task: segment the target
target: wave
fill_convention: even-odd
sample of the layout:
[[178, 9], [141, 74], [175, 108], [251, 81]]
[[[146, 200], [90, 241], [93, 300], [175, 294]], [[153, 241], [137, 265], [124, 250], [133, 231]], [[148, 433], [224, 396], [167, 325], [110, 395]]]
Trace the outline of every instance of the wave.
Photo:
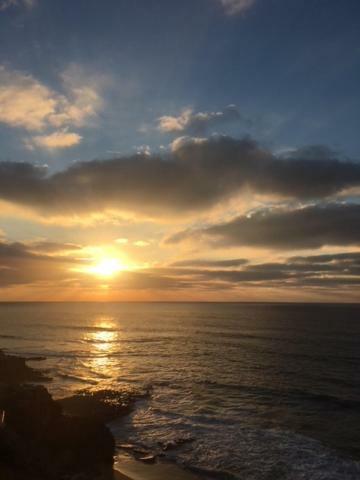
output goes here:
[[119, 328], [109, 327], [104, 326], [104, 327], [91, 326], [87, 325], [77, 325], [55, 324], [49, 324], [43, 323], [45, 324], [34, 324], [32, 325], [33, 327], [42, 328], [49, 330], [62, 330], [85, 331], [93, 332], [102, 331], [111, 331], [117, 332], [115, 331], [119, 331], [123, 330]]
[[308, 391], [309, 390], [293, 389], [286, 389], [282, 390], [263, 386], [259, 387], [259, 386], [240, 384], [224, 383], [211, 380], [202, 380], [194, 382], [209, 387], [224, 390], [228, 390], [228, 389], [240, 391], [254, 395], [258, 402], [261, 397], [268, 397], [272, 399], [276, 398], [291, 399], [303, 401], [309, 400], [315, 402], [332, 404], [342, 408], [349, 408], [360, 409], [360, 401], [352, 399], [340, 397], [333, 395]]
[[76, 382], [93, 385], [97, 385], [99, 382], [88, 378], [84, 378], [79, 376], [68, 374], [58, 373], [57, 376], [58, 377], [64, 380], [74, 381]]
[[[119, 430], [114, 432], [120, 442], [122, 433], [126, 435], [126, 441], [134, 446], [146, 450], [154, 456], [159, 455], [170, 461], [175, 462], [208, 480], [262, 480], [266, 479], [297, 480], [311, 479], [316, 480], [358, 480], [360, 476], [360, 462], [342, 458], [316, 440], [289, 431], [268, 429], [230, 424], [213, 424], [179, 423], [170, 417], [159, 416], [156, 412], [149, 416], [148, 406], [144, 405], [128, 423], [122, 424]], [[164, 438], [175, 447], [168, 450], [164, 449]]]

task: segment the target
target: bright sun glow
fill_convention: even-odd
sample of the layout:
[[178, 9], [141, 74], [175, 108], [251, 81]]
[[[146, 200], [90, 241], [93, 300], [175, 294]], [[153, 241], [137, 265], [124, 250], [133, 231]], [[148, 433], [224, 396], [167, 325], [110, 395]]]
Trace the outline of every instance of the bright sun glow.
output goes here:
[[125, 270], [126, 268], [118, 259], [112, 258], [105, 258], [100, 261], [93, 266], [88, 268], [88, 272], [99, 276], [106, 277], [110, 277], [121, 271]]
[[82, 259], [83, 264], [71, 270], [97, 277], [102, 280], [106, 279], [105, 283], [101, 285], [101, 288], [107, 289], [108, 287], [107, 280], [110, 280], [122, 272], [136, 269], [138, 266], [128, 259], [126, 255], [122, 252], [120, 252], [116, 249], [106, 246], [92, 246], [83, 251], [84, 255]]

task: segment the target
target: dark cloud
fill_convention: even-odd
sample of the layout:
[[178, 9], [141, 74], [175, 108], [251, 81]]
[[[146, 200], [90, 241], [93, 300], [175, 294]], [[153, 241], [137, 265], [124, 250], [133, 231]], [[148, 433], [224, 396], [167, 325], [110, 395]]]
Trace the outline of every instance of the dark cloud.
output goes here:
[[176, 267], [199, 267], [208, 268], [237, 267], [248, 263], [248, 260], [244, 259], [232, 259], [220, 260], [198, 259], [192, 259], [188, 260], [178, 261], [171, 264], [171, 266]]
[[[62, 252], [69, 252], [77, 250], [80, 246], [58, 242], [41, 242], [29, 244], [18, 242], [12, 242], [0, 241], [0, 289], [16, 285], [30, 285], [45, 284], [65, 287], [98, 288], [99, 284], [99, 279], [91, 275], [77, 271], [76, 268], [88, 265], [89, 261], [70, 256], [61, 255]], [[154, 289], [167, 290], [190, 288], [194, 285], [193, 278], [183, 278], [177, 275], [169, 275], [164, 271], [138, 270], [140, 271], [125, 271], [111, 281], [113, 288], [144, 290]]]
[[28, 258], [35, 258], [39, 260], [54, 261], [60, 260], [62, 261], [66, 261], [66, 257], [49, 255], [47, 254], [79, 250], [81, 247], [77, 245], [73, 244], [56, 242], [44, 241], [30, 243], [14, 242], [0, 241], [0, 262], [11, 259], [14, 260]]
[[4, 260], [13, 259], [19, 259], [30, 258], [35, 255], [29, 251], [24, 244], [18, 242], [8, 243], [0, 241], [0, 265]]
[[[337, 286], [348, 287], [360, 285], [360, 268], [357, 262], [360, 252], [354, 252], [350, 254], [343, 254], [325, 255], [330, 258], [314, 262], [312, 257], [302, 257], [301, 262], [297, 256], [282, 262], [240, 265], [235, 269], [230, 263], [228, 268], [220, 268], [216, 269], [202, 268], [185, 269], [172, 266], [165, 268], [154, 269], [153, 273], [161, 274], [173, 278], [190, 279], [210, 288], [218, 286], [221, 281], [230, 288], [238, 286], [255, 285], [265, 287], [294, 287], [309, 286], [318, 287]], [[350, 258], [354, 258], [355, 262], [351, 262]]]
[[112, 286], [115, 287], [128, 290], [134, 289], [135, 290], [149, 290], [154, 289], [169, 290], [189, 288], [193, 288], [194, 284], [193, 279], [184, 279], [176, 275], [167, 275], [160, 271], [150, 271], [142, 270], [144, 271], [122, 272], [116, 281]]
[[[30, 284], [35, 282], [52, 281], [62, 280], [69, 276], [70, 268], [77, 265], [82, 262], [74, 258], [58, 255], [59, 256], [48, 255], [46, 251], [42, 253], [33, 251], [33, 246], [18, 242], [12, 242], [0, 241], [0, 287], [4, 287], [17, 284]], [[59, 251], [61, 251], [59, 243]]]
[[305, 264], [312, 264], [335, 263], [339, 262], [355, 264], [360, 266], [360, 252], [345, 252], [347, 253], [329, 254], [318, 255], [302, 256], [294, 256], [289, 259], [293, 262]]
[[180, 232], [167, 239], [167, 243], [177, 243], [189, 237], [204, 236], [218, 246], [244, 246], [263, 247], [279, 249], [299, 249], [318, 248], [328, 245], [355, 245], [360, 244], [360, 204], [329, 203], [325, 204], [313, 205], [291, 210], [277, 209], [269, 209], [258, 211], [250, 216], [240, 216], [228, 222], [205, 227], [201, 229]]
[[26, 246], [33, 252], [39, 252], [51, 254], [53, 253], [70, 252], [83, 249], [83, 246], [71, 243], [64, 243], [52, 241], [45, 240], [41, 241], [34, 242]]
[[235, 284], [239, 283], [258, 282], [267, 282], [283, 280], [287, 279], [292, 276], [288, 271], [276, 268], [272, 269], [257, 269], [247, 268], [242, 270], [223, 270], [211, 271], [203, 272], [203, 279], [220, 280]]
[[[108, 280], [113, 290], [152, 290], [169, 291], [197, 289], [204, 290], [232, 289], [242, 286], [254, 286], [284, 288], [317, 287], [334, 287], [353, 288], [360, 284], [360, 251], [351, 253], [333, 254], [305, 257], [294, 257], [282, 262], [252, 264], [243, 259], [233, 259], [216, 261], [208, 260], [186, 260], [164, 267], [122, 272], [118, 276]], [[80, 260], [75, 257], [58, 254], [34, 253], [29, 245], [18, 242], [12, 243], [2, 241], [0, 245], [0, 288], [18, 285], [55, 285], [59, 288], [73, 287], [85, 289], [97, 289], [99, 285], [99, 278], [77, 271], [78, 267], [87, 266], [89, 260]], [[58, 243], [58, 252], [64, 251]]]
[[187, 142], [171, 153], [165, 156], [138, 155], [107, 160], [96, 160], [76, 164], [63, 171], [48, 176], [44, 168], [24, 163], [0, 162], [0, 199], [34, 208], [44, 213], [56, 213], [68, 215], [92, 211], [101, 211], [107, 208], [125, 210], [154, 216], [178, 213], [195, 212], [212, 206], [248, 188], [255, 192], [299, 199], [318, 199], [331, 196], [346, 188], [360, 185], [360, 163], [341, 161], [331, 155], [319, 158], [318, 151], [311, 152], [310, 148], [303, 157], [292, 154], [292, 158], [278, 157], [263, 149], [251, 139], [235, 140], [225, 136], [202, 141]]

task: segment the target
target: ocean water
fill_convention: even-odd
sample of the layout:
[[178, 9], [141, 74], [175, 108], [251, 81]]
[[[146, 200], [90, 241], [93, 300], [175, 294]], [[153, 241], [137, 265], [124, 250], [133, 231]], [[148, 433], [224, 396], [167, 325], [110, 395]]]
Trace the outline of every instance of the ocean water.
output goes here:
[[138, 401], [132, 415], [110, 424], [118, 444], [131, 443], [153, 453], [161, 453], [168, 459], [209, 479], [274, 480], [340, 480], [360, 479], [360, 306], [328, 305], [156, 303], [150, 304], [83, 303], [35, 304], [0, 304], [0, 347], [6, 351], [31, 357], [44, 356], [45, 360], [31, 364], [48, 371], [54, 380], [46, 386], [58, 398], [83, 388], [109, 388], [133, 391], [149, 390], [149, 397]]

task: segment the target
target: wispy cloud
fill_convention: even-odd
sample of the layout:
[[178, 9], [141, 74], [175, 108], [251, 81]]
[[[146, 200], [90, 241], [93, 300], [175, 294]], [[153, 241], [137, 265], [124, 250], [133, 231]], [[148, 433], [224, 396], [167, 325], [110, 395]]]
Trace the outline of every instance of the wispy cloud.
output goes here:
[[190, 259], [177, 261], [171, 264], [172, 267], [190, 267], [211, 269], [218, 268], [230, 268], [228, 267], [234, 268], [242, 266], [248, 263], [248, 260], [243, 258], [237, 259], [214, 260], [208, 259], [200, 259]]
[[141, 247], [139, 248], [147, 247], [151, 244], [150, 243], [149, 241], [142, 240], [138, 240], [134, 242], [133, 241], [133, 245], [136, 247]]
[[[287, 289], [288, 293], [293, 289], [310, 292], [320, 290], [329, 294], [335, 291], [355, 296], [360, 283], [360, 251], [352, 251], [341, 254], [313, 255], [301, 257], [294, 257], [279, 261], [252, 262], [246, 259], [203, 260], [187, 260], [166, 266], [139, 269], [135, 271], [123, 271], [119, 276], [107, 280], [113, 291], [147, 291], [153, 294], [170, 291], [175, 293], [198, 290], [205, 292], [233, 291], [235, 295], [239, 293], [239, 288], [248, 290], [254, 287]], [[57, 296], [60, 284], [62, 291], [82, 293], [89, 292], [95, 296], [99, 290], [99, 279], [79, 271], [78, 267], [90, 264], [86, 249], [78, 245], [43, 240], [35, 242], [10, 242], [5, 239], [0, 239], [0, 289], [25, 285], [37, 288], [56, 288]]]
[[26, 147], [31, 150], [35, 148], [41, 148], [51, 150], [62, 148], [69, 148], [79, 144], [83, 137], [76, 133], [65, 131], [56, 131], [48, 135], [40, 135], [34, 136], [30, 138], [25, 141]]
[[[153, 269], [153, 273], [166, 275], [170, 277], [191, 279], [193, 283], [199, 282], [213, 288], [220, 287], [219, 282], [228, 288], [233, 288], [240, 285], [244, 286], [255, 285], [286, 287], [339, 287], [352, 287], [360, 285], [360, 251], [355, 251], [344, 254], [332, 254], [320, 256], [294, 257], [281, 262], [250, 263], [245, 260], [241, 263], [231, 260], [226, 263], [222, 264], [215, 261], [206, 263], [192, 264], [196, 268], [191, 268], [191, 262], [183, 261], [176, 269], [175, 265], [169, 267]], [[188, 263], [190, 268], [182, 268]]]
[[178, 116], [163, 116], [159, 118], [158, 125], [158, 129], [163, 132], [170, 133], [184, 133], [192, 135], [204, 135], [209, 129], [219, 127], [233, 122], [237, 122], [244, 120], [238, 109], [235, 105], [230, 105], [220, 111], [208, 112], [196, 112], [191, 108], [184, 109]]
[[9, 8], [14, 7], [24, 7], [30, 9], [36, 6], [37, 4], [37, 0], [0, 0], [0, 11], [3, 11]]
[[220, 1], [224, 8], [227, 14], [234, 15], [243, 13], [249, 9], [254, 6], [257, 0], [220, 0]]
[[64, 90], [66, 93], [66, 99], [58, 116], [51, 120], [60, 126], [64, 124], [69, 124], [81, 127], [85, 125], [94, 118], [104, 105], [103, 99], [100, 93], [108, 82], [108, 80], [105, 76], [97, 75], [90, 75], [80, 66], [76, 64], [72, 64], [61, 74]]
[[79, 66], [73, 65], [61, 74], [62, 92], [56, 91], [28, 74], [0, 66], [0, 122], [4, 123], [11, 127], [24, 129], [30, 132], [42, 132], [51, 129], [55, 131], [45, 133], [26, 140], [26, 145], [32, 145], [32, 147], [61, 148], [77, 144], [81, 141], [81, 135], [74, 133], [67, 133], [62, 130], [66, 127], [82, 127], [95, 117], [98, 111], [102, 108], [103, 102], [99, 92], [99, 83], [96, 79], [86, 78]]
[[[21, 242], [9, 242], [0, 238], [0, 287], [18, 284], [28, 284], [36, 282], [51, 281], [60, 280], [67, 277], [70, 267], [77, 264], [78, 260], [62, 254], [67, 251], [71, 251], [68, 244], [61, 245], [60, 243], [52, 244], [51, 256], [49, 253], [49, 244], [44, 243], [43, 248], [38, 244], [28, 244]], [[74, 249], [77, 247], [70, 247]]]
[[44, 85], [36, 80], [31, 76], [20, 72], [7, 70], [5, 67], [0, 67], [0, 122], [4, 123], [12, 127], [20, 127], [30, 131], [39, 131], [52, 124], [52, 120], [57, 114], [59, 108], [66, 100]]

